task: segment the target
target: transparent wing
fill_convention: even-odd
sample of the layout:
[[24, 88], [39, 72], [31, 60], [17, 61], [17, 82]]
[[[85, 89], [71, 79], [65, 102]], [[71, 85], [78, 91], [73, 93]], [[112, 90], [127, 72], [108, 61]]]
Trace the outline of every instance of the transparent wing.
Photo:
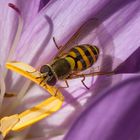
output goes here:
[[74, 79], [80, 77], [86, 76], [105, 75], [113, 74], [113, 72], [116, 66], [122, 62], [123, 61], [115, 57], [115, 44], [114, 44], [112, 36], [108, 31], [106, 26], [96, 18], [94, 18], [85, 22], [73, 35], [65, 45], [60, 47], [57, 54], [56, 54], [55, 58], [60, 57], [61, 57], [66, 54], [67, 51], [76, 45], [85, 44], [90, 44], [95, 45], [99, 48], [100, 52], [99, 56], [97, 61], [93, 66], [86, 70], [81, 72], [74, 72], [66, 79]]
[[[86, 28], [84, 29], [81, 29], [81, 34], [76, 40], [77, 42], [95, 45], [99, 48], [100, 52], [97, 62], [91, 67], [86, 70], [79, 73], [73, 73], [67, 78], [69, 79], [73, 79], [85, 76], [105, 75], [109, 75], [115, 73], [113, 72], [116, 67], [117, 66], [123, 61], [121, 60], [116, 57], [115, 56], [115, 45], [113, 41], [112, 35], [108, 32], [107, 27], [97, 19], [96, 18], [96, 27], [94, 24], [94, 28], [93, 25], [93, 23], [95, 23], [95, 19], [90, 21], [92, 21], [93, 22], [89, 22], [85, 24], [85, 25], [89, 27], [89, 30], [87, 30]], [[86, 30], [84, 35], [84, 30], [86, 29], [87, 31]], [[94, 29], [95, 27], [97, 28], [95, 29]], [[92, 25], [92, 26], [88, 26], [91, 25]], [[72, 43], [74, 43], [73, 41]]]
[[[90, 34], [94, 35], [92, 36], [92, 40], [94, 38], [96, 34], [95, 35], [95, 30], [98, 25], [98, 20], [96, 18], [92, 18], [94, 19], [91, 19], [87, 21], [78, 28], [78, 29], [67, 42], [65, 45], [61, 46], [60, 47], [57, 43], [57, 41], [55, 38], [54, 42], [57, 48], [59, 48], [58, 51], [58, 52], [55, 56], [54, 58], [63, 56], [66, 52], [74, 46], [79, 44], [81, 40], [82, 40], [88, 36]], [[84, 43], [87, 44], [87, 41]], [[94, 34], [93, 32], [94, 29]]]

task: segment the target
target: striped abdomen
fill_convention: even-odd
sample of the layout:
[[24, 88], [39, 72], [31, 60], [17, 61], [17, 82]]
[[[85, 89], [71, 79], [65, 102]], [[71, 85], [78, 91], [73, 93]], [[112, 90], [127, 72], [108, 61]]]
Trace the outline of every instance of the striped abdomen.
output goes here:
[[99, 49], [95, 46], [87, 44], [82, 44], [84, 45], [78, 45], [74, 47], [70, 50], [65, 58], [70, 64], [71, 66], [71, 70], [75, 71], [79, 71], [84, 70], [92, 66], [97, 60], [99, 53]]

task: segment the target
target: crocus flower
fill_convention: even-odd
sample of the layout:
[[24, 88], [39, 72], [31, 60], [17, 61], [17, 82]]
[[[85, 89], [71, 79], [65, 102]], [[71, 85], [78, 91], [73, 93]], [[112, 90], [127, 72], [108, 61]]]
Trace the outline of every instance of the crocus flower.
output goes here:
[[[58, 45], [64, 45], [79, 28], [83, 24], [91, 19], [95, 19], [84, 28], [79, 38], [74, 43], [82, 44], [83, 43], [95, 44], [101, 51], [100, 61], [94, 67], [102, 71], [111, 71], [115, 69], [115, 73], [120, 75], [108, 76], [98, 76], [94, 78], [86, 78], [85, 84], [91, 87], [90, 90], [85, 89], [81, 83], [81, 79], [76, 79], [69, 81], [69, 88], [62, 91], [65, 97], [65, 103], [60, 111], [48, 118], [38, 123], [30, 129], [27, 129], [19, 134], [21, 136], [31, 140], [60, 139], [77, 139], [75, 140], [98, 139], [126, 139], [130, 138], [129, 133], [134, 127], [137, 131], [131, 135], [131, 139], [137, 139], [139, 128], [136, 123], [139, 121], [138, 117], [130, 115], [129, 114], [138, 112], [138, 109], [131, 109], [138, 105], [138, 100], [139, 95], [137, 91], [139, 90], [138, 84], [139, 78], [127, 79], [133, 76], [137, 76], [136, 72], [139, 72], [139, 67], [137, 67], [139, 56], [134, 53], [139, 54], [139, 46], [140, 42], [139, 37], [139, 8], [140, 4], [138, 0], [132, 1], [128, 0], [124, 1], [118, 0], [113, 1], [105, 0], [101, 1], [97, 0], [92, 1], [90, 0], [83, 1], [78, 0], [72, 1], [63, 0], [55, 1], [51, 0], [47, 4], [42, 1], [41, 7], [37, 6], [33, 6], [35, 2], [36, 5], [40, 5], [40, 1], [34, 2], [21, 2], [24, 4], [21, 4], [6, 0], [2, 2], [1, 6], [3, 11], [1, 17], [0, 29], [1, 35], [1, 70], [6, 76], [6, 93], [16, 93], [17, 97], [10, 98], [3, 101], [2, 112], [1, 110], [3, 116], [12, 114], [16, 112], [20, 112], [29, 107], [34, 105], [44, 98], [48, 97], [48, 94], [36, 85], [29, 86], [29, 82], [22, 78], [10, 72], [5, 72], [4, 66], [6, 61], [9, 60], [23, 61], [37, 68], [44, 64], [49, 63], [58, 51], [52, 39], [54, 36]], [[7, 6], [9, 2], [13, 2], [19, 9], [24, 22], [19, 40], [16, 41], [14, 48], [10, 49], [15, 36], [18, 25], [18, 18], [15, 12]], [[1, 91], [4, 92], [5, 90], [4, 82], [1, 79]], [[126, 79], [126, 81], [121, 84], [117, 85], [120, 81]], [[129, 96], [128, 91], [127, 90], [135, 92]], [[19, 137], [20, 136], [16, 133], [13, 138]], [[134, 119], [136, 120], [134, 123], [129, 121]], [[121, 73], [134, 73], [132, 74], [126, 74]], [[126, 126], [121, 127], [123, 123]], [[126, 107], [124, 102], [122, 101], [126, 101]], [[38, 8], [41, 11], [38, 13]], [[122, 133], [124, 135], [119, 137]], [[127, 119], [123, 122], [124, 118]]]

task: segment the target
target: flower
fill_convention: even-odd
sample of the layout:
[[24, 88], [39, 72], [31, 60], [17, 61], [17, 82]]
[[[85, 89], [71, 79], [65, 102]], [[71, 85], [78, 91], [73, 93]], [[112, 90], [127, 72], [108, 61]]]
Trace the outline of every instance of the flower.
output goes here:
[[[57, 52], [58, 51], [52, 39], [54, 36], [58, 45], [64, 45], [82, 24], [94, 18], [91, 23], [87, 24], [88, 26], [82, 31], [80, 36], [75, 43], [88, 43], [97, 45], [101, 51], [101, 61], [94, 67], [98, 67], [99, 63], [100, 70], [106, 71], [110, 71], [114, 69], [116, 73], [119, 73], [120, 68], [118, 66], [122, 64], [131, 54], [139, 48], [139, 33], [137, 29], [139, 25], [139, 2], [137, 1], [132, 2], [128, 0], [122, 2], [121, 0], [111, 1], [107, 0], [101, 1], [97, 0], [91, 1], [90, 0], [82, 1], [77, 0], [73, 1], [62, 0], [56, 1], [51, 0], [37, 15], [38, 10], [38, 6], [31, 12], [27, 12], [26, 8], [32, 6], [32, 0], [30, 4], [26, 2], [24, 6], [20, 9], [21, 13], [25, 10], [25, 16], [23, 13], [23, 21], [25, 22], [20, 36], [20, 40], [16, 42], [16, 46], [10, 54], [10, 60], [23, 61], [37, 68], [44, 64], [49, 63]], [[33, 139], [41, 137], [44, 139], [61, 139], [64, 137], [74, 121], [84, 108], [88, 110], [93, 108], [89, 105], [97, 100], [101, 96], [103, 91], [106, 97], [103, 103], [107, 104], [106, 98], [110, 101], [110, 96], [107, 96], [108, 92], [111, 94], [111, 91], [105, 92], [107, 89], [112, 87], [117, 84], [122, 80], [130, 77], [130, 75], [123, 75], [106, 76], [91, 78], [86, 78], [86, 84], [92, 87], [88, 91], [84, 88], [79, 79], [69, 81], [70, 88], [62, 90], [64, 94], [66, 102], [61, 110], [52, 116], [40, 122], [28, 131], [26, 138], [32, 137]], [[9, 115], [15, 112], [22, 111], [30, 106], [32, 106], [44, 98], [49, 96], [41, 89], [35, 85], [29, 88], [29, 82], [19, 76], [8, 72], [6, 78], [6, 93], [13, 92], [17, 94], [17, 98], [7, 99], [8, 100], [3, 102], [8, 105], [3, 106], [3, 110], [7, 109], [7, 112], [3, 111], [3, 115]], [[2, 57], [1, 61], [2, 71], [4, 71], [4, 65], [7, 59], [9, 59], [9, 53], [11, 45], [15, 35], [18, 23], [17, 15], [13, 16], [14, 12], [10, 9], [5, 9], [9, 11], [10, 15], [6, 11], [6, 16], [2, 14], [3, 19], [0, 26], [1, 30], [6, 29], [7, 31], [4, 36], [8, 37], [4, 39], [0, 38], [2, 47], [0, 52]], [[65, 139], [76, 139], [76, 134], [75, 136], [71, 129]], [[12, 109], [8, 106], [14, 103], [14, 108], [18, 106], [16, 110]], [[125, 67], [120, 73], [126, 73], [126, 68]], [[3, 4], [8, 5], [9, 1], [4, 2]], [[135, 67], [133, 72], [137, 71], [138, 67]], [[89, 137], [88, 133], [85, 132], [87, 137]], [[36, 2], [36, 3], [40, 5], [40, 1]], [[126, 48], [125, 53], [122, 51]], [[8, 16], [8, 20], [4, 19]], [[23, 97], [26, 92], [26, 95], [23, 99]], [[14, 4], [19, 7], [17, 3]], [[101, 104], [102, 106], [102, 100], [100, 100]], [[135, 60], [138, 61], [136, 56]], [[11, 29], [8, 29], [6, 25]], [[117, 66], [119, 69], [115, 69]], [[4, 91], [4, 85], [3, 87], [3, 93]], [[75, 122], [76, 125], [79, 122]], [[82, 113], [83, 116], [86, 115]], [[73, 125], [74, 129], [75, 125]]]
[[103, 93], [99, 98], [93, 101], [92, 99], [92, 102], [86, 109], [77, 119], [73, 125], [65, 138], [65, 140], [77, 139], [78, 140], [97, 140], [101, 139], [108, 140], [124, 140], [128, 139], [137, 140], [139, 139], [139, 132], [140, 128], [139, 128], [138, 124], [140, 121], [139, 113], [140, 109], [139, 110], [140, 103], [139, 105], [140, 99], [140, 94], [139, 92], [140, 88], [139, 84], [140, 80], [140, 76], [138, 76], [126, 80], [120, 83], [116, 86]]

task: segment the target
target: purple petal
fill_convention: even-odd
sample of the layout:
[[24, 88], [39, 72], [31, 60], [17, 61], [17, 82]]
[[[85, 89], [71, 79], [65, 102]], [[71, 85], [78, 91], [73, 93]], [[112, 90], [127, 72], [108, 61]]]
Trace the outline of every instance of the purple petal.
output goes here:
[[[135, 51], [140, 43], [139, 38], [139, 32], [137, 32], [137, 27], [139, 26], [138, 22], [139, 18], [137, 17], [138, 11], [139, 2], [135, 1], [131, 3], [126, 8], [126, 2], [119, 1], [107, 4], [107, 1], [103, 2], [91, 2], [87, 3], [91, 6], [85, 6], [85, 3], [79, 3], [77, 8], [76, 6], [76, 11], [74, 11], [70, 14], [68, 12], [74, 9], [74, 5], [77, 5], [78, 1], [72, 2], [64, 1], [56, 1], [48, 4], [43, 10], [53, 22], [50, 28], [47, 20], [45, 25], [45, 18], [38, 16], [32, 25], [28, 28], [28, 32], [24, 32], [26, 33], [22, 36], [20, 44], [16, 52], [16, 58], [19, 60], [24, 61], [30, 64], [33, 58], [35, 61], [31, 63], [37, 63], [37, 65], [42, 65], [43, 62], [47, 63], [52, 59], [53, 55], [57, 53], [56, 47], [54, 47], [54, 43], [52, 41], [52, 35], [56, 38], [58, 45], [63, 45], [78, 28], [85, 21], [90, 18], [97, 17], [101, 21], [105, 22], [103, 23], [110, 34], [111, 38], [107, 38], [103, 34], [103, 29], [97, 35], [99, 43], [93, 42], [99, 46], [104, 46], [104, 48], [107, 48], [107, 53], [112, 57], [113, 63], [113, 68], [114, 68], [128, 57], [131, 53]], [[113, 22], [118, 15], [120, 19], [124, 19], [120, 22], [118, 21]], [[86, 11], [81, 14], [77, 12], [80, 11], [81, 7]], [[127, 46], [127, 50], [124, 54], [120, 52]], [[51, 31], [50, 39], [44, 39]], [[137, 20], [136, 22], [134, 18], [131, 18], [131, 15], [136, 15]], [[128, 24], [126, 24], [126, 20], [128, 20], [123, 17], [130, 17]], [[84, 43], [89, 43], [89, 40], [84, 39]], [[108, 9], [104, 5], [111, 7], [109, 11], [105, 9]], [[49, 40], [45, 44], [41, 43], [45, 40]], [[122, 38], [126, 38], [125, 42], [121, 39]], [[116, 10], [122, 8], [120, 12]], [[117, 59], [122, 61], [117, 63]], [[76, 14], [76, 18], [74, 21], [73, 19]], [[37, 62], [35, 58], [35, 56], [37, 56]], [[63, 8], [63, 14], [61, 11]], [[110, 43], [110, 39], [112, 42], [114, 43]], [[62, 4], [60, 6], [59, 2]], [[111, 13], [113, 15], [110, 17]], [[133, 26], [135, 28], [130, 28]], [[90, 38], [92, 35], [90, 33]], [[34, 55], [31, 55], [31, 51], [32, 53]], [[96, 11], [95, 9], [96, 6]], [[55, 8], [55, 13], [54, 11]], [[117, 32], [116, 30], [117, 27]]]
[[[140, 19], [137, 18], [140, 12], [138, 6], [139, 8], [140, 3], [137, 1], [133, 1], [132, 3], [129, 0], [125, 1], [114, 1], [110, 3], [108, 3], [107, 7], [106, 7], [100, 11], [99, 15], [102, 19], [100, 20], [105, 20], [104, 24], [106, 28], [107, 31], [111, 34], [110, 38], [106, 38], [105, 34], [103, 37], [102, 32], [100, 33], [99, 34], [100, 43], [106, 48], [109, 55], [111, 54], [113, 63], [113, 68], [116, 68], [117, 65], [121, 63], [128, 58], [128, 56], [132, 54], [139, 46], [140, 42], [139, 37], [139, 33], [137, 30], [139, 25]], [[109, 44], [110, 40], [112, 40], [113, 44], [113, 46], [110, 42]], [[116, 20], [119, 19], [121, 20]]]
[[[136, 29], [139, 27], [139, 23], [140, 19], [138, 15], [139, 13], [139, 2], [137, 1], [132, 2], [128, 1], [123, 1], [119, 0], [110, 2], [109, 0], [99, 1], [100, 0], [94, 1], [87, 0], [82, 2], [78, 0], [71, 1], [63, 0], [57, 1], [50, 1], [40, 12], [34, 19], [31, 23], [24, 31], [22, 35], [18, 46], [15, 52], [15, 60], [23, 61], [37, 67], [42, 65], [48, 63], [57, 52], [58, 51], [54, 44], [52, 40], [53, 35], [56, 39], [58, 45], [64, 45], [80, 26], [86, 21], [91, 18], [95, 17], [101, 21], [100, 25], [104, 25], [104, 29], [102, 28], [97, 29], [97, 34], [92, 34], [92, 30], [95, 33], [94, 29], [91, 30], [91, 34], [86, 34], [83, 40], [81, 40], [77, 43], [89, 43], [97, 45], [101, 49], [103, 49], [103, 53], [109, 55], [111, 62], [109, 66], [114, 67], [118, 66], [117, 59], [121, 59], [119, 64], [129, 57], [138, 47], [140, 43], [139, 36], [139, 31]], [[72, 80], [70, 83], [70, 87], [68, 91], [64, 91], [65, 95], [67, 95], [67, 100], [71, 100], [61, 111], [57, 113], [51, 118], [40, 122], [41, 127], [40, 131], [36, 131], [39, 133], [44, 128], [44, 129], [52, 131], [51, 135], [56, 129], [59, 130], [63, 129], [68, 130], [68, 129], [73, 121], [83, 108], [88, 99], [90, 95], [95, 93], [94, 85], [90, 91], [86, 90], [81, 83], [79, 79], [77, 80]], [[99, 93], [99, 94], [111, 85], [112, 76], [109, 80], [106, 78], [100, 81], [99, 80], [95, 82], [101, 85], [106, 84], [103, 88], [103, 85]], [[13, 83], [12, 87], [16, 91], [22, 87], [22, 81], [18, 79], [19, 81], [14, 77]], [[31, 96], [39, 93], [42, 90], [33, 87], [31, 92], [28, 92]], [[34, 100], [31, 99], [35, 97], [32, 97], [26, 100], [31, 102], [29, 103], [33, 104]], [[89, 79], [89, 83], [93, 83], [93, 81]], [[100, 88], [97, 84], [95, 84], [96, 88]], [[107, 35], [104, 30], [105, 28], [107, 30]], [[34, 131], [32, 131], [32, 135], [35, 135]], [[28, 101], [25, 105], [29, 104]], [[13, 87], [14, 83], [16, 87]], [[104, 112], [104, 116], [107, 114]], [[102, 115], [100, 121], [103, 118]], [[126, 50], [124, 54], [124, 49]], [[99, 65], [100, 67], [103, 65]]]
[[126, 60], [122, 63], [115, 69], [115, 73], [117, 74], [122, 73], [135, 73], [140, 71], [140, 67], [139, 63], [140, 59], [140, 46], [136, 51], [127, 58], [127, 60]]
[[[49, 20], [53, 20], [53, 22], [51, 26], [48, 20], [48, 18], [45, 22], [45, 18], [41, 15], [36, 18], [34, 22], [23, 35], [19, 44], [17, 51], [16, 50], [17, 59], [24, 61], [28, 63], [31, 63], [31, 59], [33, 59], [33, 55], [31, 55], [31, 51], [35, 58], [37, 52], [37, 54], [38, 58], [36, 62], [34, 58], [34, 60], [36, 63], [43, 62], [46, 58], [46, 62], [50, 61], [53, 56], [57, 51], [53, 41], [52, 40], [52, 36], [54, 36], [55, 37], [58, 44], [58, 45], [62, 45], [66, 43], [68, 40], [75, 32], [87, 19], [91, 18], [91, 10], [93, 9], [92, 13], [95, 14], [100, 8], [104, 6], [104, 1], [97, 3], [99, 2], [92, 1], [80, 3], [78, 0], [73, 2], [63, 1], [50, 2], [44, 9], [42, 13], [46, 15], [50, 18]], [[84, 13], [80, 14], [79, 12], [81, 9], [81, 7], [84, 8]], [[51, 35], [49, 39], [44, 38], [51, 32]], [[75, 10], [70, 15], [70, 11], [72, 11], [75, 7], [75, 5], [78, 5]], [[43, 44], [44, 40], [48, 40], [47, 42]], [[74, 21], [73, 19], [76, 14], [76, 18]], [[97, 7], [96, 10], [95, 9], [94, 11], [95, 7]], [[99, 6], [96, 5], [98, 4]], [[59, 7], [57, 6], [60, 5]], [[88, 5], [90, 6], [85, 6]], [[62, 11], [63, 8], [63, 13]]]
[[31, 1], [27, 2], [23, 0], [19, 1], [11, 0], [1, 0], [0, 5], [0, 39], [0, 46], [1, 65], [4, 65], [5, 62], [7, 57], [8, 57], [9, 52], [17, 30], [18, 20], [18, 16], [16, 12], [8, 6], [8, 3], [12, 3], [16, 5], [21, 11], [22, 16], [24, 23], [24, 28], [34, 19], [38, 12], [39, 7], [40, 3], [40, 0], [35, 1], [33, 0], [29, 0]]
[[21, 1], [17, 1], [16, 6], [20, 8], [18, 9], [20, 9], [24, 20], [24, 25], [25, 23], [24, 27], [25, 27], [31, 23], [34, 19], [38, 13], [40, 8], [40, 4], [42, 0], [32, 0], [28, 1], [28, 2], [24, 0], [19, 0]]
[[40, 10], [51, 0], [41, 0], [40, 3], [40, 5], [39, 10]]
[[[105, 27], [109, 34], [110, 35], [106, 35], [103, 28], [99, 28], [99, 32], [95, 36], [97, 40], [93, 41], [93, 34], [86, 35], [90, 38], [87, 39], [86, 37], [82, 40], [80, 40], [80, 43], [90, 43], [92, 39], [92, 43], [104, 49], [107, 48], [105, 51], [111, 56], [111, 60], [115, 61], [114, 57], [117, 57], [123, 61], [132, 53], [137, 49], [139, 42], [139, 33], [137, 29], [139, 26], [139, 22], [134, 21], [136, 20], [139, 21], [140, 19], [137, 15], [139, 11], [134, 10], [139, 8], [139, 2], [135, 1], [129, 5], [127, 5], [127, 2], [118, 1], [109, 3], [111, 1], [85, 1], [79, 2], [79, 0], [72, 1], [61, 1], [50, 1], [36, 17], [32, 23], [26, 29], [22, 35], [21, 39], [15, 53], [15, 60], [23, 61], [31, 64], [34, 66], [40, 66], [49, 62], [52, 58], [58, 51], [54, 44], [52, 40], [53, 35], [56, 39], [58, 45], [62, 45], [66, 43], [69, 39], [82, 24], [89, 19], [94, 17], [98, 18]], [[73, 107], [77, 109], [76, 113], [72, 111], [67, 107], [63, 108], [65, 113], [65, 108], [71, 112], [67, 116], [62, 115], [61, 112], [56, 115], [56, 121], [58, 116], [60, 116], [65, 120], [71, 118], [79, 113], [82, 108], [81, 104], [85, 104], [88, 97], [96, 92], [94, 89], [89, 91], [86, 90], [81, 83], [81, 79], [76, 80], [72, 80], [70, 83], [70, 87], [68, 91], [64, 91], [65, 95], [67, 95], [67, 100], [75, 101], [75, 103], [70, 103]], [[102, 90], [103, 91], [110, 86], [112, 77], [105, 80], [106, 79], [101, 80], [100, 85], [107, 84], [102, 86], [100, 92], [98, 91], [99, 95]], [[16, 91], [19, 83], [22, 85], [22, 82], [17, 82], [15, 76], [14, 78], [15, 86]], [[137, 18], [130, 18], [128, 22], [126, 22], [127, 18], [123, 18], [132, 15]], [[64, 124], [68, 128], [70, 125], [71, 121], [67, 121], [67, 124]], [[126, 48], [127, 47], [125, 55], [122, 50]], [[98, 85], [96, 84], [96, 88], [100, 88], [98, 81]], [[40, 89], [34, 91], [35, 95]], [[122, 18], [121, 23], [117, 18], [118, 16], [121, 20]], [[60, 124], [63, 127], [63, 120]], [[81, 9], [84, 9], [84, 12], [81, 12]], [[111, 7], [109, 11], [107, 7]], [[115, 66], [118, 65], [114, 61]], [[93, 82], [89, 79], [89, 83]], [[45, 18], [44, 14], [48, 16]], [[135, 28], [130, 28], [133, 26]], [[27, 93], [32, 94], [31, 92]], [[79, 99], [77, 102], [77, 98]]]
[[17, 18], [15, 17], [15, 13], [9, 6], [8, 8], [8, 3], [12, 1], [8, 1], [2, 0], [0, 3], [0, 52], [1, 60], [0, 64], [3, 65], [4, 65], [5, 62], [9, 52], [10, 48], [16, 32], [17, 26]]
[[[98, 2], [90, 1], [83, 1], [83, 3], [79, 3], [79, 0], [77, 0], [72, 2], [66, 1], [61, 1], [51, 2], [45, 7], [44, 8], [42, 12], [38, 15], [36, 17], [33, 21], [23, 33], [20, 41], [15, 52], [15, 60], [20, 61], [22, 61], [33, 65], [34, 66], [40, 66], [49, 62], [52, 58], [57, 52], [58, 51], [54, 44], [52, 40], [52, 36], [54, 36], [55, 37], [58, 44], [58, 45], [62, 45], [68, 41], [68, 40], [75, 32], [85, 21], [91, 17], [91, 10], [96, 8], [95, 7], [97, 6]], [[93, 14], [94, 13], [101, 8], [100, 7], [104, 6], [104, 1], [98, 4], [101, 5], [95, 10], [93, 10]], [[81, 10], [81, 6], [84, 10], [83, 14], [79, 14], [80, 9]], [[77, 15], [75, 20], [73, 20], [73, 16], [74, 18], [76, 14]], [[75, 11], [72, 10], [76, 7], [74, 6], [77, 5]], [[20, 83], [15, 80], [13, 81], [18, 83]], [[71, 13], [70, 15], [70, 11], [74, 11]], [[85, 6], [88, 5], [90, 6]], [[43, 15], [45, 14], [46, 16]]]
[[126, 81], [120, 83], [120, 84], [109, 90], [103, 94], [98, 98], [94, 100], [92, 100], [92, 102], [81, 115], [77, 119], [70, 130], [65, 138], [65, 140], [69, 140], [73, 139], [80, 140], [98, 140], [102, 139], [107, 140], [125, 140], [129, 139], [134, 140], [138, 140], [140, 136], [139, 132], [140, 128], [138, 124], [140, 123], [140, 114], [139, 116], [140, 108], [140, 91], [139, 93], [140, 87], [139, 85], [140, 81], [140, 76], [136, 77], [138, 78], [132, 78]]

